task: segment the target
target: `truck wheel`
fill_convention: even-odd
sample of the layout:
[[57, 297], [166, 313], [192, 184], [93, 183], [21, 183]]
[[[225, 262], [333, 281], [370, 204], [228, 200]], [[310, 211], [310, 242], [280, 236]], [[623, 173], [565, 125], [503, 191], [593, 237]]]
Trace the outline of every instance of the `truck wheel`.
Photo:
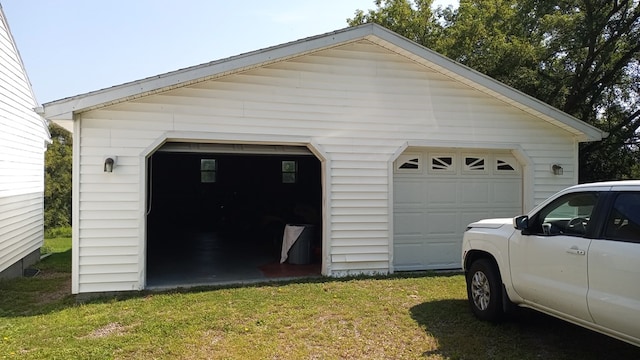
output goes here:
[[501, 280], [499, 272], [496, 265], [487, 259], [480, 259], [473, 262], [470, 267], [466, 278], [468, 299], [472, 311], [476, 317], [482, 320], [495, 322], [500, 320], [503, 315], [502, 303]]

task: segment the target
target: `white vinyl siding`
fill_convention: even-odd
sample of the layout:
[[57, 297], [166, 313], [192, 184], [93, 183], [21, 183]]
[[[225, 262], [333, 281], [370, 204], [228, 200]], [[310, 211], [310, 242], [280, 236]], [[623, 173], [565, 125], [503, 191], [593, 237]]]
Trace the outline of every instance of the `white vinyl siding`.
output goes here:
[[[288, 136], [307, 141], [320, 147], [326, 157], [327, 201], [325, 223], [326, 274], [336, 276], [358, 273], [385, 273], [392, 270], [390, 249], [392, 234], [390, 163], [408, 141], [449, 143], [453, 147], [467, 147], [471, 144], [499, 142], [518, 144], [533, 160], [536, 186], [542, 184], [543, 192], [532, 195], [536, 200], [544, 198], [548, 189], [557, 189], [575, 183], [574, 171], [575, 139], [567, 132], [390, 51], [364, 40], [277, 63], [114, 105], [76, 115], [80, 125], [79, 155], [79, 197], [76, 204], [80, 210], [77, 262], [79, 271], [74, 276], [74, 292], [82, 292], [142, 289], [140, 274], [144, 268], [139, 262], [145, 250], [140, 248], [145, 207], [141, 200], [141, 154], [166, 133], [201, 133], [203, 139], [253, 138], [268, 143]], [[104, 155], [118, 155], [118, 163], [112, 174], [102, 172]], [[566, 164], [564, 177], [553, 177], [549, 171], [549, 161]]]
[[0, 272], [36, 250], [42, 245], [43, 237], [44, 152], [47, 135], [42, 118], [33, 111], [37, 104], [34, 98], [20, 58], [10, 33], [3, 13], [0, 8]]

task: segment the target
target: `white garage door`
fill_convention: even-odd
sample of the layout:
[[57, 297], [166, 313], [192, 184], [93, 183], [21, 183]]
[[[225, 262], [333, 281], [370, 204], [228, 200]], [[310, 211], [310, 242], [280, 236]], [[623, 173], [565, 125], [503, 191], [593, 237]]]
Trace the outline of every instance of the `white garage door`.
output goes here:
[[408, 148], [397, 160], [394, 165], [394, 267], [396, 271], [460, 268], [461, 244], [463, 233], [468, 224], [479, 219], [498, 217], [512, 217], [522, 213], [522, 170], [516, 159], [507, 151], [487, 151]]

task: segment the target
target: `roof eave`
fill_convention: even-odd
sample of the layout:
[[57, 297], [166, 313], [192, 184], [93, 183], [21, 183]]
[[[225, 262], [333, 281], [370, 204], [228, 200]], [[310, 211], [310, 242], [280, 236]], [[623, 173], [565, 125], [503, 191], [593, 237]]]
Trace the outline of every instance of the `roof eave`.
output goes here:
[[596, 141], [607, 137], [606, 133], [572, 116], [483, 74], [450, 59], [421, 45], [407, 39], [379, 25], [372, 23], [351, 27], [219, 60], [87, 93], [43, 104], [44, 116], [50, 120], [74, 120], [74, 113], [93, 109], [208, 80], [229, 74], [300, 56], [350, 42], [366, 39], [463, 83], [504, 101], [548, 122], [555, 124], [574, 135], [578, 141]]
[[237, 72], [288, 59], [360, 39], [371, 33], [376, 25], [370, 23], [353, 28], [346, 28], [329, 33], [307, 38], [231, 57], [182, 69], [159, 75], [115, 86], [42, 104], [44, 116], [51, 120], [73, 120], [73, 113], [145, 96], [155, 93], [161, 92]]
[[552, 106], [503, 83], [444, 56], [432, 50], [403, 37], [381, 26], [374, 28], [372, 34], [380, 40], [377, 40], [370, 35], [369, 40], [387, 48], [391, 45], [390, 50], [401, 54], [436, 71], [475, 88], [492, 96], [507, 102], [535, 116], [552, 123], [556, 121], [562, 123], [564, 128], [574, 134], [579, 142], [597, 141], [607, 137], [607, 133]]

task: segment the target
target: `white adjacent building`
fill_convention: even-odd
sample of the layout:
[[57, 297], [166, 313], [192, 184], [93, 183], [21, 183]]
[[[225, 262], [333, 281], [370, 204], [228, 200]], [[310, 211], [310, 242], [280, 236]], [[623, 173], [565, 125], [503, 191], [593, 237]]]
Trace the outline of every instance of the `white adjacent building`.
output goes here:
[[44, 209], [44, 154], [49, 138], [48, 129], [44, 119], [33, 110], [38, 106], [20, 56], [3, 11], [0, 5], [0, 278], [23, 276], [23, 270], [40, 259], [40, 248], [43, 243]]
[[[223, 197], [238, 196], [258, 218], [284, 213], [284, 206], [306, 208], [321, 234], [321, 274], [328, 276], [355, 274], [392, 273], [396, 271], [460, 268], [461, 238], [467, 224], [479, 218], [520, 215], [555, 192], [578, 181], [578, 143], [600, 140], [607, 134], [567, 114], [374, 24], [365, 24], [44, 104], [44, 116], [50, 120], [73, 125], [73, 293], [139, 290], [147, 288], [148, 250], [154, 235], [172, 228], [172, 223], [228, 219], [217, 211], [228, 208]], [[282, 182], [269, 180], [271, 168], [282, 171]], [[284, 166], [286, 161], [300, 161], [289, 174]], [[300, 178], [300, 187], [284, 184], [286, 179]]]

